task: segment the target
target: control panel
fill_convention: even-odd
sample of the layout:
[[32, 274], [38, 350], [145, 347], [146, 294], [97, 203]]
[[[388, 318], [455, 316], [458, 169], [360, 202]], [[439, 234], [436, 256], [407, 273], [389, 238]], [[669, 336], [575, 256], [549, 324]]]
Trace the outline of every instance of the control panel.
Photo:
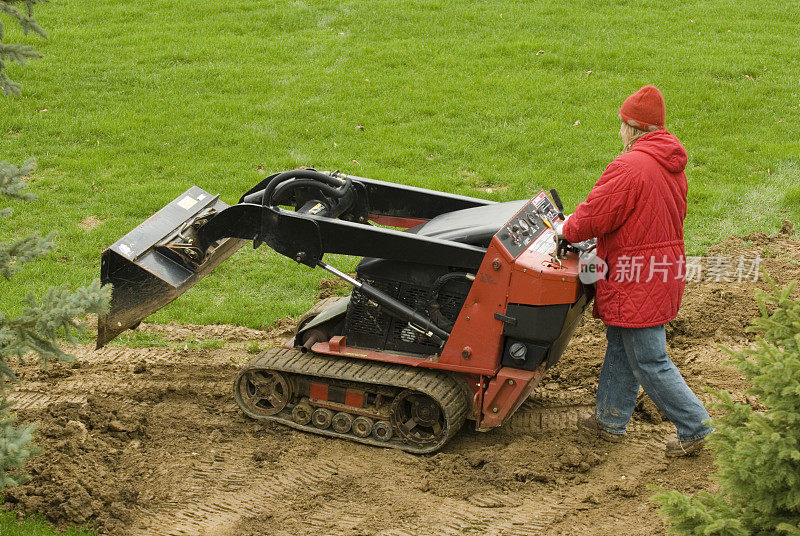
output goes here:
[[554, 232], [549, 225], [558, 218], [559, 212], [543, 190], [535, 197], [527, 203], [500, 229], [496, 235], [505, 249], [515, 258], [532, 245], [543, 254], [550, 254], [556, 247]]

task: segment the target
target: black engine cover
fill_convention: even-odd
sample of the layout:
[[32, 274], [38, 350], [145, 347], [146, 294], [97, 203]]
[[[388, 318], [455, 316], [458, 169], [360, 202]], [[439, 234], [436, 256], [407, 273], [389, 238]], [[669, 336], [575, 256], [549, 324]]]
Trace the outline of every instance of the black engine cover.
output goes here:
[[[352, 294], [348, 309], [345, 332], [348, 344], [352, 346], [426, 355], [438, 354], [441, 348], [426, 336], [399, 320], [389, 315], [375, 303], [362, 295], [355, 289]], [[450, 272], [462, 272], [466, 270], [438, 266], [390, 261], [382, 259], [365, 258], [357, 267], [357, 279], [373, 286], [426, 316], [430, 316], [431, 292], [437, 280]], [[441, 314], [450, 322], [454, 322], [463, 306], [472, 283], [466, 279], [458, 278], [446, 282], [440, 289], [437, 300]]]

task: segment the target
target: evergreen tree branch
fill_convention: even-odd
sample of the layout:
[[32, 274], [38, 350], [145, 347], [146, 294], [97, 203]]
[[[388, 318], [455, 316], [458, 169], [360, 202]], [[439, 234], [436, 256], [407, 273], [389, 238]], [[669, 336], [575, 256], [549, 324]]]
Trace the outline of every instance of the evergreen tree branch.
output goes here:
[[25, 35], [31, 32], [35, 33], [46, 39], [47, 35], [44, 31], [38, 24], [33, 16], [33, 5], [38, 2], [25, 2], [26, 8], [24, 13], [12, 4], [19, 2], [5, 0], [0, 0], [0, 12], [7, 15], [12, 18], [18, 23]]
[[17, 63], [24, 66], [28, 59], [37, 59], [43, 57], [33, 46], [16, 44], [0, 44], [0, 57]]
[[55, 245], [53, 241], [56, 233], [52, 233], [46, 237], [42, 237], [36, 234], [23, 238], [11, 243], [0, 243], [0, 273], [5, 279], [9, 279], [22, 268], [24, 264], [31, 262], [41, 257], [54, 249]]
[[[48, 289], [40, 301], [29, 295], [27, 306], [18, 318], [7, 319], [0, 315], [0, 363], [9, 357], [15, 356], [21, 358], [30, 351], [37, 354], [41, 363], [45, 364], [52, 360], [69, 361], [75, 358], [61, 350], [57, 343], [59, 336], [64, 336], [71, 342], [76, 342], [75, 334], [82, 332], [82, 327], [74, 320], [90, 313], [101, 315], [107, 311], [111, 290], [109, 285], [103, 286], [98, 279], [89, 285], [75, 290], [64, 287]], [[11, 371], [0, 364], [0, 375], [14, 381], [15, 377]]]
[[661, 505], [662, 512], [670, 521], [674, 532], [687, 535], [747, 535], [799, 534], [800, 518], [800, 351], [800, 302], [790, 299], [794, 284], [781, 289], [774, 285], [771, 293], [758, 292], [760, 316], [751, 323], [752, 330], [761, 333], [754, 348], [737, 351], [726, 349], [734, 363], [752, 384], [747, 393], [756, 396], [765, 409], [754, 410], [749, 404], [738, 403], [725, 391], [715, 392], [719, 400], [713, 407], [722, 411], [722, 416], [713, 420], [715, 431], [709, 439], [718, 468], [717, 477], [721, 489], [716, 495], [703, 492], [692, 498], [675, 491], [662, 491], [654, 497]]
[[2, 70], [4, 66], [2, 61], [0, 61], [0, 87], [5, 95], [21, 95], [21, 85], [18, 83], [11, 80]]
[[[53, 305], [53, 311], [37, 309], [35, 300], [29, 300], [29, 306], [19, 320], [9, 320], [0, 310], [0, 489], [23, 483], [28, 478], [20, 470], [29, 458], [39, 452], [33, 441], [34, 425], [17, 425], [17, 417], [11, 410], [12, 403], [5, 397], [6, 381], [16, 379], [7, 361], [8, 356], [24, 354], [24, 348], [51, 350], [55, 349], [62, 354], [55, 344], [59, 326], [66, 326], [67, 337], [73, 337], [70, 328], [75, 325], [72, 319], [63, 316], [70, 313], [82, 316], [81, 308], [87, 311], [104, 309], [109, 301], [110, 289], [99, 288], [99, 282], [74, 292], [74, 297], [57, 291], [47, 294], [41, 306]], [[0, 272], [7, 278], [23, 264], [52, 249], [52, 236], [45, 238], [34, 236], [7, 244], [0, 244]], [[9, 60], [23, 65], [28, 59], [42, 57], [32, 46], [5, 43], [5, 26], [0, 20], [0, 89], [7, 95], [19, 94], [22, 86], [9, 78], [4, 70]], [[32, 32], [46, 39], [46, 34], [34, 18], [34, 6], [44, 0], [0, 0], [0, 12], [14, 19], [25, 34]], [[29, 200], [35, 197], [31, 194], [22, 192], [24, 185], [23, 178], [33, 171], [34, 161], [30, 160], [20, 168], [0, 161], [0, 195]], [[31, 332], [42, 323], [47, 326], [44, 335]], [[11, 209], [0, 209], [0, 218], [9, 217]], [[23, 14], [14, 4], [21, 3], [26, 7]], [[93, 291], [95, 295], [87, 295]]]
[[21, 192], [25, 187], [24, 179], [32, 173], [35, 168], [35, 159], [29, 159], [20, 168], [5, 161], [0, 161], [0, 195], [26, 200], [31, 200], [36, 198], [35, 194]]
[[[0, 20], [0, 88], [7, 95], [19, 95], [21, 91], [21, 85], [11, 80], [4, 71], [6, 64], [6, 60], [16, 62], [23, 66], [28, 59], [42, 57], [33, 47], [28, 45], [10, 44], [5, 44], [5, 27]], [[4, 14], [14, 20], [22, 30], [24, 34], [34, 33], [47, 40], [47, 35], [34, 18], [34, 6], [44, 0], [0, 0], [0, 15]], [[25, 8], [24, 12], [13, 4], [24, 4]]]
[[22, 468], [29, 457], [36, 454], [39, 450], [32, 441], [35, 430], [35, 425], [17, 425], [17, 417], [10, 409], [13, 403], [2, 397], [0, 401], [0, 489], [18, 485], [27, 481], [27, 476], [17, 471]]
[[0, 0], [2, 2], [9, 4], [24, 4], [26, 8], [26, 11], [30, 17], [33, 15], [33, 9], [35, 5], [49, 2], [49, 0]]

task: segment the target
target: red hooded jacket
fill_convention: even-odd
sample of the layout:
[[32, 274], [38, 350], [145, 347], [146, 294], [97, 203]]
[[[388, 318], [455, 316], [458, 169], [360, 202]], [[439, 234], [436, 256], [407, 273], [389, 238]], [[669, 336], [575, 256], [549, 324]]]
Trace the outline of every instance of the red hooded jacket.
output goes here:
[[597, 282], [594, 315], [608, 325], [627, 327], [648, 327], [664, 324], [677, 316], [685, 285], [685, 252], [683, 238], [683, 225], [687, 208], [687, 181], [684, 171], [687, 161], [687, 153], [676, 137], [665, 130], [657, 130], [641, 136], [633, 145], [631, 150], [618, 156], [607, 168], [590, 192], [586, 201], [578, 205], [563, 228], [563, 236], [573, 244], [597, 236], [597, 255], [609, 265], [606, 277]]

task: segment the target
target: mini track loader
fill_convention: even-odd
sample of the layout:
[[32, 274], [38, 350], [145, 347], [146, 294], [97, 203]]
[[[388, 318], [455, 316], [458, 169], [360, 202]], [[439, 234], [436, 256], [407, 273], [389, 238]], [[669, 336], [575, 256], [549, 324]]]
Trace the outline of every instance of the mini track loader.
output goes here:
[[[340, 174], [296, 169], [270, 176], [242, 196], [232, 207], [199, 188], [191, 188], [102, 253], [101, 281], [113, 284], [111, 310], [99, 320], [98, 349], [183, 293], [249, 240], [257, 247], [262, 243], [303, 265], [325, 269], [353, 286], [350, 297], [324, 300], [302, 317], [291, 340], [256, 357], [241, 370], [232, 389], [243, 412], [255, 419], [276, 421], [309, 432], [418, 453], [435, 452], [470, 419], [479, 431], [497, 427], [510, 417], [560, 357], [592, 296], [579, 280], [578, 251], [572, 245], [558, 241], [552, 226], [564, 218], [557, 194], [552, 190], [555, 205], [544, 191], [531, 199], [500, 203]], [[362, 256], [355, 279], [323, 262], [326, 252]]]

